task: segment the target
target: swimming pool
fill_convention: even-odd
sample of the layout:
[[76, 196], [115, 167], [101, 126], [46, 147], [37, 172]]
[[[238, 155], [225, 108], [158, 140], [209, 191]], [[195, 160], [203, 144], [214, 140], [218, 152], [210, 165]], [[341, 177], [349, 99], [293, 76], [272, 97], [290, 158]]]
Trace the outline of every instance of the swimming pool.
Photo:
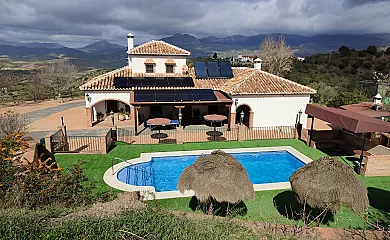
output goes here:
[[[156, 199], [176, 197], [193, 196], [193, 191], [187, 191], [183, 194], [178, 191], [176, 187], [179, 177], [183, 170], [194, 162], [202, 154], [210, 154], [213, 150], [200, 150], [198, 151], [164, 152], [154, 153], [142, 153], [139, 158], [133, 159], [114, 165], [114, 167], [107, 170], [104, 176], [104, 181], [112, 187], [125, 191], [140, 191], [142, 195], [151, 195], [145, 199]], [[250, 148], [236, 149], [221, 149], [224, 151], [233, 155], [246, 169], [250, 179], [254, 186], [255, 191], [278, 189], [285, 189], [290, 187], [289, 178], [294, 171], [299, 168], [312, 161], [307, 157], [290, 146], [284, 146], [282, 147]]]
[[[119, 181], [136, 186], [154, 186], [157, 192], [172, 191], [177, 190], [176, 186], [180, 175], [184, 169], [196, 161], [199, 155], [184, 155], [181, 156], [152, 157], [151, 161], [146, 163], [141, 163], [126, 167], [119, 171], [118, 176]], [[250, 179], [253, 184], [259, 184], [283, 182], [288, 182], [290, 177], [293, 172], [306, 164], [285, 150], [282, 151], [256, 152], [231, 153], [246, 169]]]

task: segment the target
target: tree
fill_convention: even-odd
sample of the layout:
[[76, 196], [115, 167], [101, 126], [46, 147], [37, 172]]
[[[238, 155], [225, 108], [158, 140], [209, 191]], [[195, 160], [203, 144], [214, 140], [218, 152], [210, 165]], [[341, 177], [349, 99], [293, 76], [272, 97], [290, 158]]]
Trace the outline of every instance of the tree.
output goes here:
[[343, 46], [339, 48], [339, 53], [343, 55], [344, 56], [345, 56], [349, 53], [350, 49], [346, 46]]
[[64, 61], [59, 61], [61, 62], [56, 62], [45, 66], [41, 70], [38, 75], [40, 81], [49, 83], [51, 87], [56, 95], [62, 94], [63, 92], [68, 90], [74, 86], [77, 80], [77, 71], [76, 67], [72, 64]]
[[385, 52], [385, 53], [390, 55], [390, 47], [388, 47]]
[[270, 36], [265, 39], [261, 45], [261, 49], [259, 54], [261, 59], [263, 59], [266, 70], [270, 73], [279, 76], [285, 76], [286, 73], [290, 72], [293, 63], [293, 59], [292, 57], [294, 53], [290, 46], [286, 44], [285, 38], [281, 35], [277, 40]]
[[3, 137], [12, 134], [16, 134], [24, 131], [27, 130], [28, 126], [30, 123], [30, 119], [18, 113], [10, 111], [8, 111], [0, 115], [0, 137]]
[[367, 100], [367, 98], [360, 93], [361, 92], [342, 92], [337, 95], [327, 102], [326, 105], [329, 107], [339, 108], [341, 106], [346, 105], [359, 103]]
[[218, 57], [217, 53], [215, 52], [213, 55], [213, 59], [217, 59]]
[[372, 55], [375, 55], [377, 52], [377, 47], [372, 45], [371, 45], [367, 48], [366, 52]]
[[309, 86], [317, 91], [317, 93], [313, 95], [313, 102], [322, 105], [326, 104], [329, 100], [335, 97], [338, 93], [339, 89], [336, 87], [334, 87], [330, 86], [323, 82], [313, 82], [315, 83], [311, 83]]
[[35, 100], [33, 101], [42, 100], [48, 95], [47, 89], [51, 88], [50, 87], [50, 85], [47, 79], [39, 77], [37, 74], [35, 74], [26, 86], [26, 92], [29, 98]]

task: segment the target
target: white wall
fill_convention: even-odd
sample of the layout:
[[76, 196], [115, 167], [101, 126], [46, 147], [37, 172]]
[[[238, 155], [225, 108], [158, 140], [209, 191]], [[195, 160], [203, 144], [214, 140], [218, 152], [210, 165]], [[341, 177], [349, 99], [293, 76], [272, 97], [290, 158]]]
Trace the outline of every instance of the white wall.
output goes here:
[[146, 71], [144, 62], [149, 58], [153, 59], [156, 64], [155, 65], [155, 73], [166, 73], [166, 67], [165, 63], [168, 59], [172, 59], [176, 64], [174, 67], [174, 73], [182, 73], [182, 67], [187, 64], [186, 63], [186, 56], [151, 56], [135, 55], [131, 55], [130, 58], [131, 58], [132, 70], [133, 73], [145, 73], [145, 70]]
[[[85, 98], [86, 108], [89, 108], [97, 103], [101, 101], [108, 100], [117, 100], [127, 104], [130, 105], [130, 92], [128, 91], [86, 91], [85, 94]], [[88, 94], [91, 99], [90, 103], [86, 96]], [[119, 110], [121, 106], [122, 105], [119, 105]]]
[[[304, 95], [266, 96], [258, 96], [254, 95], [250, 96], [243, 95], [239, 96], [233, 96], [233, 102], [236, 97], [238, 100], [238, 106], [244, 104], [249, 105], [254, 113], [253, 123], [253, 127], [280, 126], [294, 126], [295, 124], [297, 114], [300, 110], [303, 112], [301, 118], [301, 122], [305, 128], [306, 127], [307, 119], [307, 115], [304, 113], [306, 108], [306, 104], [308, 104], [310, 100], [310, 95]], [[236, 111], [235, 105], [233, 103], [232, 112]]]

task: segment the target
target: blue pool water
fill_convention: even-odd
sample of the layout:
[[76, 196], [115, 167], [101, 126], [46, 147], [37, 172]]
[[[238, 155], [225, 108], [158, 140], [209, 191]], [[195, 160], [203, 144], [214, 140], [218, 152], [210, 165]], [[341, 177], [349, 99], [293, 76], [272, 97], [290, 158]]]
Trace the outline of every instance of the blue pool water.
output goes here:
[[[150, 162], [133, 165], [123, 169], [118, 174], [119, 181], [133, 185], [142, 186], [154, 186], [157, 192], [170, 191], [177, 190], [176, 186], [180, 175], [186, 167], [195, 162], [199, 155], [188, 155], [184, 156], [153, 157]], [[288, 182], [291, 174], [299, 168], [305, 165], [304, 163], [287, 151], [268, 151], [266, 152], [253, 152], [235, 153], [231, 154], [246, 168], [250, 179], [253, 184], [258, 184], [284, 182]]]

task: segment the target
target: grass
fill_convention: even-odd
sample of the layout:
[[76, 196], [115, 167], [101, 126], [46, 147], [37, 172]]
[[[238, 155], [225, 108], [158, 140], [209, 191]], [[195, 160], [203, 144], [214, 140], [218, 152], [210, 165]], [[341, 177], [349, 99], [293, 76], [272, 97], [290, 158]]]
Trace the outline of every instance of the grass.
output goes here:
[[144, 208], [146, 209], [133, 210], [123, 213], [115, 217], [95, 218], [90, 218], [86, 217], [69, 221], [63, 221], [52, 222], [51, 218], [60, 216], [53, 216], [50, 210], [42, 211], [35, 211], [13, 210], [7, 209], [6, 211], [0, 210], [0, 239], [258, 239], [266, 237], [269, 239], [289, 239], [287, 237], [262, 231], [254, 233], [249, 227], [242, 226], [227, 219], [190, 219], [182, 216], [178, 216], [151, 208]]
[[[279, 140], [264, 140], [237, 142], [218, 142], [196, 143], [189, 143], [181, 145], [131, 145], [119, 143], [106, 155], [74, 155], [66, 154], [56, 155], [56, 159], [60, 166], [65, 169], [69, 168], [72, 164], [80, 160], [87, 162], [83, 167], [86, 171], [87, 177], [94, 181], [96, 185], [96, 191], [112, 191], [112, 188], [105, 184], [103, 180], [103, 174], [111, 165], [111, 158], [118, 157], [124, 159], [130, 159], [139, 157], [141, 153], [154, 152], [219, 149], [242, 148], [283, 146], [290, 146], [301, 152], [311, 159], [316, 160], [327, 154], [316, 149], [310, 148], [300, 141], [292, 139], [281, 139]], [[251, 202], [244, 202], [248, 210], [246, 215], [236, 217], [242, 219], [256, 221], [278, 222], [287, 224], [292, 222], [285, 216], [287, 209], [293, 208], [289, 205], [294, 205], [295, 198], [290, 190], [275, 190], [269, 191], [256, 192], [255, 199]], [[383, 225], [390, 226], [390, 220], [390, 200], [390, 177], [366, 177], [358, 176], [368, 187], [371, 206], [369, 210], [370, 221], [374, 221], [378, 220]], [[366, 228], [364, 221], [351, 210], [346, 208], [343, 208], [330, 218], [324, 225], [329, 227], [360, 228]], [[181, 211], [186, 212], [192, 212], [190, 205], [191, 198], [179, 198], [175, 199], [167, 199], [150, 201], [149, 204], [155, 207]], [[347, 156], [343, 156], [339, 159], [346, 164], [351, 164]], [[277, 206], [275, 208], [274, 201]]]

